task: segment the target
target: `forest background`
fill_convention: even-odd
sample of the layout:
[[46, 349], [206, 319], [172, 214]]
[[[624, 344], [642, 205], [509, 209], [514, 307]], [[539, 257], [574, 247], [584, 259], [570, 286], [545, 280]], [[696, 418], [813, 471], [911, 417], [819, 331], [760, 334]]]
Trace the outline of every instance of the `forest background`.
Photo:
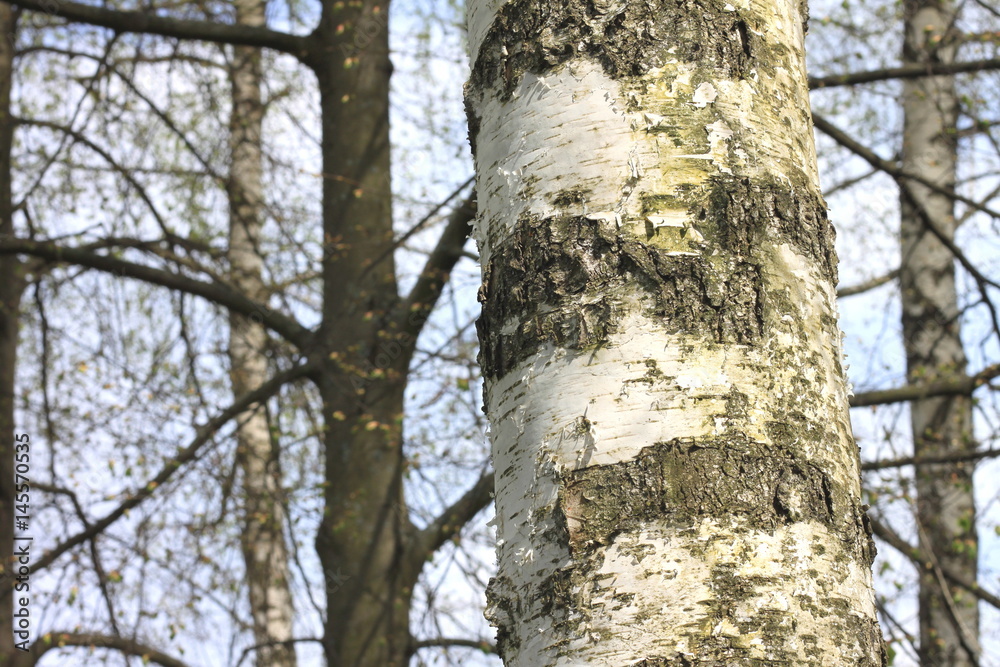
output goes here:
[[[12, 432], [31, 436], [31, 528], [17, 533], [6, 508], [0, 533], [35, 537], [31, 585], [31, 660], [41, 664], [138, 664], [144, 659], [176, 665], [315, 664], [331, 652], [336, 633], [371, 627], [397, 639], [370, 664], [496, 664], [482, 594], [493, 566], [488, 445], [476, 359], [477, 249], [464, 241], [472, 212], [470, 159], [461, 84], [469, 76], [461, 4], [443, 0], [397, 0], [387, 12], [384, 3], [159, 3], [135, 13], [88, 13], [72, 3], [1, 5], [0, 22], [14, 43], [0, 52], [2, 134], [0, 162], [0, 299], [4, 306], [0, 384], [14, 419], [4, 422], [4, 465], [13, 466]], [[982, 586], [978, 637], [978, 665], [1000, 665], [997, 601], [998, 465], [992, 458], [1000, 417], [989, 381], [998, 374], [996, 193], [1000, 190], [1000, 10], [985, 0], [948, 4], [955, 21], [927, 29], [929, 60], [919, 67], [901, 61], [908, 3], [812, 2], [809, 53], [823, 185], [839, 238], [842, 325], [857, 407], [852, 414], [880, 551], [876, 566], [881, 620], [895, 665], [935, 664], [921, 652], [918, 592], [944, 576], [929, 527], [918, 522], [909, 403], [932, 383], [945, 394], [972, 395], [974, 439], [927, 473], [960, 480], [977, 500], [975, 523], [963, 527], [964, 562]], [[960, 326], [967, 369], [909, 371], [901, 314], [900, 190], [928, 185], [904, 177], [902, 83], [943, 79], [956, 85], [953, 135], [958, 155], [953, 219], [937, 222], [958, 227], [948, 261], [956, 270], [957, 313], [946, 314], [946, 328]], [[366, 487], [389, 490], [357, 505], [362, 539], [315, 543], [332, 507], [350, 505]], [[369, 616], [356, 603], [386, 571], [404, 573], [374, 600], [406, 608]], [[352, 126], [352, 117], [383, 125], [388, 57], [392, 63], [389, 127]], [[351, 139], [385, 131], [390, 145], [352, 147]], [[978, 597], [950, 583], [960, 605]], [[405, 556], [370, 556], [371, 544]], [[395, 454], [375, 458], [368, 453], [393, 445]], [[912, 78], [935, 67], [944, 76]]]

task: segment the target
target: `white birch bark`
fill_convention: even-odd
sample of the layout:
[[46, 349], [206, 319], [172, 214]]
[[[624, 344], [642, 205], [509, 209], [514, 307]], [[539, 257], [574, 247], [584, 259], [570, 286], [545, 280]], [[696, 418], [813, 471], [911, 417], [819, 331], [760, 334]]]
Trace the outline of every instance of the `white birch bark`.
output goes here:
[[[255, 664], [259, 667], [295, 667], [296, 655], [292, 644], [294, 611], [289, 585], [288, 551], [284, 535], [285, 515], [282, 494], [278, 452], [273, 443], [265, 406], [259, 405], [238, 416], [237, 441], [237, 458], [243, 477], [245, 526], [241, 537], [255, 644]], [[261, 97], [261, 69], [259, 48], [236, 46], [230, 72], [233, 104], [230, 126], [231, 164], [229, 188], [230, 212], [230, 239], [228, 253], [232, 282], [242, 292], [261, 303], [267, 303], [268, 295], [262, 278], [263, 260], [259, 245], [263, 214], [261, 130], [264, 109]], [[233, 393], [238, 396], [259, 388], [268, 378], [267, 333], [262, 323], [238, 314], [231, 314], [229, 349]], [[237, 24], [264, 27], [266, 3], [262, 0], [235, 0]]]
[[881, 665], [884, 660], [871, 587], [872, 544], [860, 500], [858, 455], [851, 433], [835, 305], [833, 236], [818, 189], [802, 48], [804, 7], [793, 0], [673, 3], [620, 0], [555, 2], [482, 0], [469, 3], [469, 29], [473, 70], [467, 97], [478, 181], [479, 216], [475, 230], [484, 268], [480, 335], [495, 468], [499, 571], [489, 590], [489, 609], [506, 665], [645, 665], [750, 664], [756, 660], [801, 665]]
[[[961, 338], [960, 317], [955, 279], [955, 259], [950, 251], [930, 230], [924, 217], [951, 239], [957, 228], [952, 198], [909, 181], [901, 198], [901, 275], [902, 320], [909, 378], [914, 384], [965, 376], [967, 363]], [[917, 518], [920, 529], [919, 542], [937, 564], [972, 581], [977, 580], [977, 543], [972, 462], [916, 465]], [[903, 169], [951, 190], [956, 181], [958, 100], [953, 76], [935, 76], [903, 81]], [[961, 589], [944, 587], [940, 570], [919, 572], [920, 663], [925, 666], [970, 667], [979, 663], [977, 599]], [[975, 450], [970, 396], [948, 396], [912, 402], [911, 419], [915, 456], [938, 456]], [[953, 2], [910, 0], [905, 3], [904, 65], [954, 62], [956, 8]]]

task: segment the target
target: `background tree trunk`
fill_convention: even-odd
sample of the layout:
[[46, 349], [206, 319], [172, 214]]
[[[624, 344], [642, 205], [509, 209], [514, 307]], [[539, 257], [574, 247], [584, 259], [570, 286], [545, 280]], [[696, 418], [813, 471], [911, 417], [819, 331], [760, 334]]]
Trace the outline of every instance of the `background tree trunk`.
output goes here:
[[490, 584], [488, 613], [498, 628], [498, 644], [507, 665], [752, 663], [882, 665], [885, 661], [871, 587], [873, 546], [860, 498], [859, 460], [851, 433], [835, 306], [836, 260], [831, 229], [818, 188], [803, 55], [804, 2], [698, 6], [630, 1], [552, 3], [524, 0], [502, 4], [471, 2], [469, 28], [473, 68], [468, 100], [478, 179], [479, 217], [475, 230], [483, 263], [481, 354], [496, 471], [499, 574]]
[[[957, 228], [953, 199], [917, 183], [904, 183], [901, 200], [901, 269], [902, 319], [909, 382], [924, 383], [965, 375], [967, 364], [960, 333], [960, 319], [955, 280], [955, 259], [950, 250], [927, 228], [930, 222], [951, 240]], [[977, 540], [972, 476], [975, 462], [916, 465], [917, 515], [920, 546], [931, 554], [938, 564], [972, 582], [977, 578]], [[903, 80], [903, 170], [953, 191], [956, 179], [958, 102], [953, 76], [937, 76]], [[946, 587], [940, 569], [919, 573], [920, 661], [924, 667], [943, 665], [958, 667], [978, 664], [978, 610], [976, 598], [958, 588]], [[970, 396], [955, 395], [912, 402], [911, 421], [916, 457], [957, 454], [974, 450]], [[950, 2], [910, 0], [906, 1], [903, 65], [953, 63], [956, 45], [955, 6]]]
[[[243, 476], [244, 528], [241, 536], [258, 666], [291, 667], [297, 663], [294, 645], [286, 643], [293, 638], [294, 610], [289, 585], [289, 556], [284, 534], [285, 514], [278, 442], [271, 433], [265, 404], [261, 403], [237, 418], [237, 459]], [[269, 295], [262, 278], [263, 259], [259, 244], [264, 215], [261, 138], [264, 109], [261, 98], [261, 52], [255, 47], [234, 46], [231, 66], [232, 114], [230, 121], [231, 162], [228, 192], [230, 207], [230, 235], [228, 253], [232, 285], [259, 303], [267, 303]], [[268, 334], [260, 320], [230, 312], [229, 352], [233, 393], [237, 397], [259, 388], [270, 378], [266, 353]], [[260, 27], [266, 25], [265, 2], [258, 0], [235, 0], [237, 24]]]
[[325, 512], [317, 537], [317, 549], [326, 577], [327, 611], [324, 642], [328, 665], [399, 667], [407, 661], [409, 646], [409, 607], [416, 574], [403, 565], [410, 525], [402, 494], [403, 453], [402, 446], [403, 396], [413, 340], [399, 338], [389, 324], [398, 300], [393, 253], [389, 129], [389, 87], [388, 0], [367, 0], [355, 3], [325, 2], [320, 27], [322, 50], [314, 64], [319, 82], [322, 109], [323, 207], [324, 240], [323, 277], [324, 293], [323, 320], [319, 334], [323, 372], [319, 382], [325, 426], [326, 473]]

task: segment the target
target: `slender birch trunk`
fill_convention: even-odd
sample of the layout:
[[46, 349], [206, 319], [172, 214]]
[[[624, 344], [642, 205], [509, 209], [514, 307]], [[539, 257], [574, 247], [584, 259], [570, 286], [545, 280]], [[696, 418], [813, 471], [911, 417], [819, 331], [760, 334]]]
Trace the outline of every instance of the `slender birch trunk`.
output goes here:
[[[294, 608], [289, 586], [289, 556], [284, 534], [285, 519], [278, 446], [271, 434], [265, 405], [261, 404], [238, 417], [237, 440], [237, 458], [243, 477], [245, 525], [241, 538], [245, 564], [256, 651], [256, 664], [260, 667], [293, 667], [296, 663], [294, 645], [286, 643], [293, 638]], [[261, 58], [259, 48], [236, 46], [231, 68], [232, 112], [230, 123], [231, 165], [229, 186], [230, 214], [230, 239], [228, 253], [232, 282], [243, 294], [266, 304], [268, 294], [262, 278], [263, 259], [259, 245], [263, 214], [261, 131], [264, 110], [261, 98]], [[241, 315], [231, 313], [229, 351], [233, 392], [238, 396], [257, 389], [269, 378], [266, 353], [267, 331], [261, 323]], [[235, 0], [237, 24], [256, 26], [265, 26], [265, 2], [261, 0]]]
[[[14, 476], [15, 434], [14, 412], [15, 402], [15, 369], [17, 358], [20, 303], [24, 288], [23, 263], [14, 255], [0, 260], [0, 559], [0, 575], [5, 579], [12, 574], [11, 569], [16, 564], [13, 559], [15, 481]], [[10, 99], [14, 54], [15, 13], [9, 5], [0, 4], [0, 238], [13, 234], [11, 178], [11, 153], [14, 127], [10, 119]], [[15, 665], [21, 652], [14, 647], [13, 624], [13, 606], [16, 595], [0, 598], [0, 665]]]
[[469, 26], [473, 71], [467, 94], [481, 213], [475, 229], [483, 264], [481, 344], [495, 468], [499, 571], [489, 588], [489, 612], [507, 665], [716, 665], [721, 664], [882, 665], [885, 661], [874, 605], [870, 567], [875, 552], [861, 501], [858, 452], [852, 437], [836, 316], [834, 235], [819, 193], [804, 66], [805, 4], [795, 0], [678, 3], [620, 0], [472, 1]]
[[[919, 209], [950, 239], [957, 229], [952, 198], [911, 182], [901, 196], [901, 254], [902, 321], [909, 379], [915, 384], [965, 375], [967, 363], [962, 344], [953, 255], [930, 231]], [[971, 462], [916, 466], [917, 512], [920, 542], [939, 565], [973, 582], [977, 575], [977, 538]], [[903, 80], [903, 169], [946, 188], [956, 187], [958, 100], [952, 75]], [[940, 570], [919, 572], [920, 665], [962, 667], [979, 664], [977, 599], [958, 588], [946, 588]], [[974, 450], [970, 396], [950, 396], [916, 401], [910, 406], [915, 456], [937, 456]], [[904, 64], [948, 63], [954, 61], [956, 6], [951, 2], [908, 0], [904, 5], [905, 19]]]

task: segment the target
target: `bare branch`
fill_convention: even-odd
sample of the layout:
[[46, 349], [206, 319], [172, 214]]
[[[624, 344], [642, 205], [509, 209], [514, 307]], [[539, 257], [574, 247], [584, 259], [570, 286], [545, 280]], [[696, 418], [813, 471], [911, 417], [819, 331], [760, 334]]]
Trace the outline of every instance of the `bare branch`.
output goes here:
[[[205, 275], [216, 282], [225, 284], [224, 277], [220, 275], [211, 267], [196, 259], [193, 253], [203, 253], [214, 259], [221, 259], [221, 253], [208, 244], [171, 233], [170, 238], [144, 239], [134, 237], [116, 236], [103, 237], [95, 241], [78, 247], [89, 251], [134, 249], [173, 263], [188, 270]], [[187, 255], [182, 255], [173, 251], [174, 246], [179, 246], [187, 251]]]
[[1000, 69], [1000, 58], [973, 61], [945, 63], [933, 62], [845, 74], [809, 77], [809, 88], [814, 89], [840, 87], [889, 80], [915, 78]]
[[[367, 275], [375, 266], [389, 258], [393, 252], [416, 234], [424, 229], [447, 204], [460, 195], [462, 191], [474, 181], [474, 177], [470, 177], [460, 185], [443, 200], [438, 203], [415, 224], [397, 238], [395, 238], [392, 245], [381, 255], [376, 258], [371, 264], [367, 266], [362, 275]], [[462, 206], [466, 205], [466, 201]]]
[[863, 462], [861, 468], [865, 471], [872, 471], [905, 466], [944, 463], [955, 463], [980, 460], [1000, 456], [1000, 448], [980, 451], [965, 452], [934, 456], [914, 456], [868, 462]]
[[[203, 447], [211, 441], [217, 431], [230, 421], [256, 404], [267, 400], [288, 383], [306, 375], [314, 369], [309, 363], [300, 365], [277, 374], [256, 390], [248, 393], [238, 399], [204, 425], [196, 429], [196, 435], [188, 445], [179, 449], [173, 456], [168, 458], [159, 472], [144, 485], [132, 493], [116, 508], [87, 528], [58, 544], [31, 565], [30, 571], [35, 572], [46, 568], [67, 552], [104, 531], [109, 526], [150, 497], [155, 490], [167, 482], [184, 464], [196, 459]], [[12, 589], [15, 579], [9, 574], [0, 579], [0, 596], [6, 595]]]
[[52, 242], [0, 237], [0, 255], [21, 254], [42, 258], [52, 262], [69, 263], [102, 271], [123, 277], [129, 277], [201, 297], [235, 312], [260, 321], [268, 327], [302, 350], [308, 348], [312, 340], [312, 333], [292, 318], [272, 310], [267, 306], [249, 298], [226, 284], [204, 282], [179, 274], [93, 252], [82, 248], [66, 247]]
[[826, 134], [843, 147], [862, 158], [873, 167], [890, 175], [899, 180], [903, 179], [919, 183], [935, 192], [939, 193], [965, 204], [996, 219], [1000, 219], [1000, 213], [972, 199], [959, 194], [953, 190], [917, 175], [909, 173], [890, 161], [883, 159], [871, 150], [853, 139], [848, 135], [823, 117], [814, 113], [813, 118], [815, 127]]
[[47, 633], [32, 645], [30, 651], [30, 657], [32, 665], [40, 660], [44, 654], [51, 650], [56, 650], [67, 647], [107, 648], [116, 650], [126, 655], [141, 658], [145, 663], [149, 662], [166, 667], [188, 667], [188, 664], [153, 647], [130, 638], [92, 633], [62, 632]]
[[309, 38], [263, 28], [166, 17], [145, 11], [132, 11], [114, 10], [66, 0], [18, 0], [9, 3], [21, 8], [43, 13], [73, 21], [111, 29], [117, 32], [151, 34], [176, 38], [266, 48], [289, 54], [301, 60], [307, 59], [309, 50]]
[[[927, 558], [922, 550], [909, 544], [891, 529], [873, 517], [869, 517], [873, 533], [909, 559], [920, 569], [934, 568], [934, 564]], [[954, 584], [964, 589], [973, 595], [999, 609], [1000, 609], [1000, 598], [982, 589], [977, 582], [969, 580], [962, 576], [952, 572], [942, 566], [941, 571], [944, 576]]]
[[495, 644], [486, 640], [478, 640], [458, 638], [450, 638], [441, 637], [432, 639], [418, 640], [413, 642], [410, 649], [411, 657], [416, 651], [427, 648], [434, 648], [463, 647], [480, 650], [485, 653], [493, 654], [497, 654], [497, 648]]
[[143, 186], [136, 180], [132, 171], [119, 164], [108, 152], [79, 132], [71, 128], [53, 122], [36, 119], [29, 119], [18, 117], [13, 117], [15, 124], [44, 128], [63, 133], [98, 154], [112, 169], [126, 180], [135, 190], [150, 211], [164, 235], [168, 238], [174, 235], [159, 212]]
[[438, 300], [454, 266], [463, 256], [463, 249], [471, 230], [471, 223], [476, 211], [475, 194], [467, 198], [452, 212], [436, 246], [428, 258], [415, 285], [408, 296], [402, 303], [396, 317], [400, 330], [410, 335], [410, 339], [414, 342], [429, 314]]
[[1000, 375], [1000, 364], [994, 364], [985, 368], [973, 376], [958, 377], [925, 385], [910, 385], [891, 389], [866, 392], [851, 397], [850, 402], [851, 407], [862, 407], [920, 400], [936, 396], [953, 395], [968, 395], [977, 389]]
[[842, 298], [857, 295], [871, 290], [893, 281], [899, 277], [900, 270], [897, 268], [884, 275], [873, 278], [858, 284], [837, 289], [837, 297]]
[[305, 637], [281, 641], [275, 641], [257, 644], [247, 647], [242, 653], [235, 667], [241, 667], [248, 657], [258, 649], [277, 645], [292, 646], [298, 643], [317, 643], [322, 644], [322, 638], [316, 637]]
[[872, 166], [894, 176], [903, 195], [907, 198], [927, 230], [933, 234], [951, 253], [976, 282], [984, 303], [989, 310], [994, 330], [1000, 336], [1000, 320], [995, 307], [988, 294], [987, 286], [1000, 289], [1000, 284], [986, 277], [965, 255], [950, 236], [942, 231], [912, 191], [911, 182], [919, 183], [929, 189], [966, 204], [1000, 221], [999, 213], [969, 198], [957, 194], [953, 188], [944, 187], [927, 179], [909, 173], [890, 162], [882, 159], [869, 149], [859, 143], [828, 121], [813, 113], [814, 125], [841, 145], [865, 160]]
[[419, 532], [409, 556], [416, 562], [422, 562], [441, 547], [445, 542], [453, 537], [480, 511], [490, 503], [495, 485], [495, 474], [491, 472], [482, 475], [476, 483], [465, 494], [449, 507], [429, 525]]

